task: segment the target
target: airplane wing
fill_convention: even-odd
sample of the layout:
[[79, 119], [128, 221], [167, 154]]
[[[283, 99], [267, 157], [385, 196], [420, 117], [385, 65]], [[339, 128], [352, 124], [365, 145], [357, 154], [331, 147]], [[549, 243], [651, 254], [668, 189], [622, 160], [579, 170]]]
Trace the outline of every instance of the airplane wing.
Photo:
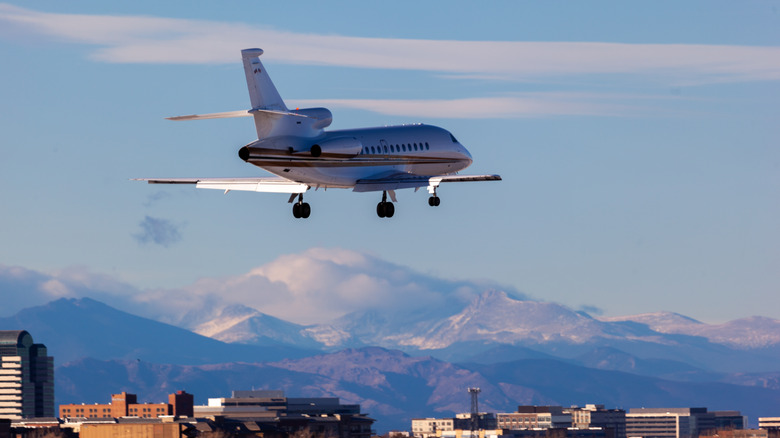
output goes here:
[[356, 192], [363, 192], [393, 190], [408, 188], [414, 188], [416, 189], [427, 186], [429, 192], [433, 193], [434, 189], [442, 182], [460, 182], [483, 181], [501, 181], [500, 175], [457, 175], [431, 176], [414, 176], [406, 174], [396, 174], [382, 178], [358, 180], [353, 190]]
[[224, 190], [226, 193], [232, 190], [277, 193], [303, 193], [309, 189], [308, 185], [299, 183], [279, 177], [265, 177], [263, 178], [170, 178], [166, 179], [144, 178], [133, 179], [140, 181], [146, 181], [150, 184], [195, 184], [196, 188]]

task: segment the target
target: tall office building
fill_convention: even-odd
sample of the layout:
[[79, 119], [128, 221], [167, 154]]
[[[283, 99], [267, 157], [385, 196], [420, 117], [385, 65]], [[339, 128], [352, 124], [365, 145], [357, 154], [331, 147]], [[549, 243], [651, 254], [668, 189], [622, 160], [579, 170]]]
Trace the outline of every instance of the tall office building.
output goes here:
[[39, 417], [55, 417], [54, 398], [53, 358], [47, 355], [47, 350], [44, 344], [35, 344], [31, 335], [25, 330], [18, 331], [0, 331], [0, 418], [17, 419]]

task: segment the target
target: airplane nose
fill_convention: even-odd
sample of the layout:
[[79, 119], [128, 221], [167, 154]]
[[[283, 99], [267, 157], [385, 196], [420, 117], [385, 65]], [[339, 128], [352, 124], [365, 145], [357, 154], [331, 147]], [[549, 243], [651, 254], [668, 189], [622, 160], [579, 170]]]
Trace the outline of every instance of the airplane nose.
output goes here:
[[467, 149], [461, 145], [460, 144], [461, 151], [464, 161], [468, 162], [467, 163], [467, 166], [472, 164], [473, 160], [471, 155]]

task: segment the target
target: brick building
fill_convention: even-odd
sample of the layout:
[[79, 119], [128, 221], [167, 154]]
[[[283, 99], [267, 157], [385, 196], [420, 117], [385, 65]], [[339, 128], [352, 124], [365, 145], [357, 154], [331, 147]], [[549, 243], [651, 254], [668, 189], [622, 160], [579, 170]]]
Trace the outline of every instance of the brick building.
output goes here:
[[129, 417], [152, 418], [171, 415], [185, 416], [189, 417], [193, 416], [193, 396], [182, 390], [170, 395], [168, 403], [146, 403], [138, 404], [137, 395], [124, 392], [117, 394], [112, 394], [110, 404], [69, 404], [59, 405], [59, 418], [114, 418]]

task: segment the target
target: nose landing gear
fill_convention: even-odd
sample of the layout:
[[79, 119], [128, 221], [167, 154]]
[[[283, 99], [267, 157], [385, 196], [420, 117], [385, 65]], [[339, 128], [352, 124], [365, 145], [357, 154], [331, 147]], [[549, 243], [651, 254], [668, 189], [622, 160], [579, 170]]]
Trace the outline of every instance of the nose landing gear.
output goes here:
[[377, 215], [381, 218], [389, 218], [393, 217], [394, 213], [394, 204], [387, 201], [387, 192], [383, 190], [382, 201], [377, 204]]
[[304, 219], [309, 217], [311, 213], [311, 206], [307, 203], [303, 202], [303, 195], [299, 193], [298, 197], [298, 201], [293, 205], [292, 210], [293, 216], [296, 218], [304, 218]]

